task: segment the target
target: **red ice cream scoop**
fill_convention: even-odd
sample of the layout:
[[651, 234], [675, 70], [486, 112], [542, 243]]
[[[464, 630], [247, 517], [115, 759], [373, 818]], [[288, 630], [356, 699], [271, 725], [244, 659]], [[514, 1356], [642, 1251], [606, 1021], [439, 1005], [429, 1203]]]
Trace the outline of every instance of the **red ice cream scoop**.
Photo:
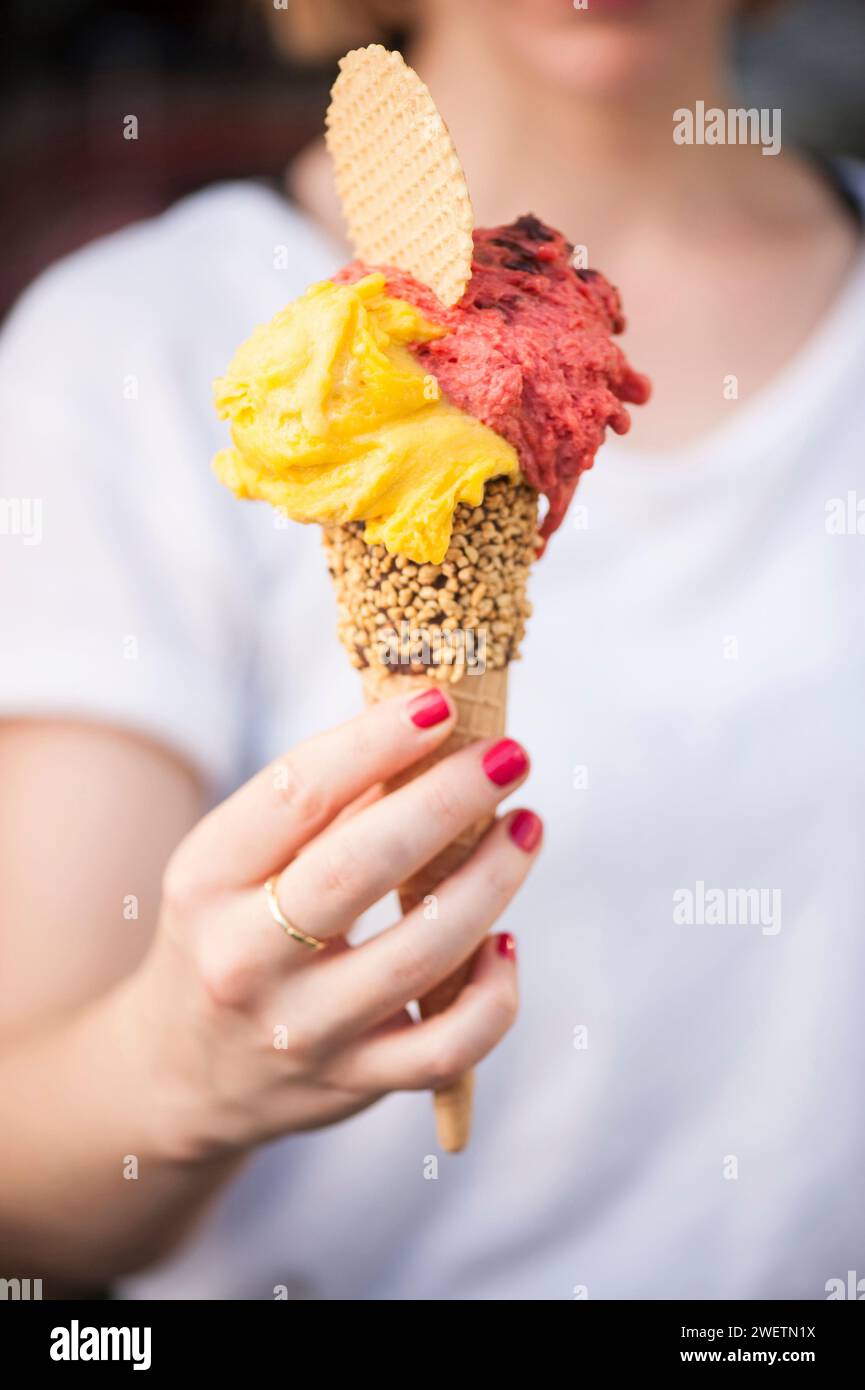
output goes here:
[[[549, 507], [540, 530], [545, 539], [560, 526], [582, 472], [591, 468], [608, 426], [620, 435], [628, 431], [631, 419], [624, 403], [644, 404], [651, 393], [648, 379], [631, 368], [621, 348], [611, 339], [626, 326], [618, 292], [599, 272], [574, 266], [572, 244], [529, 213], [504, 227], [475, 230], [472, 275], [462, 299], [452, 308], [445, 307], [430, 290], [399, 269], [383, 267], [389, 294], [414, 304], [426, 317], [451, 330], [441, 339], [415, 347], [415, 355], [453, 403], [482, 421], [515, 446], [525, 480], [548, 498]], [[333, 278], [352, 282], [372, 269], [356, 261]]]

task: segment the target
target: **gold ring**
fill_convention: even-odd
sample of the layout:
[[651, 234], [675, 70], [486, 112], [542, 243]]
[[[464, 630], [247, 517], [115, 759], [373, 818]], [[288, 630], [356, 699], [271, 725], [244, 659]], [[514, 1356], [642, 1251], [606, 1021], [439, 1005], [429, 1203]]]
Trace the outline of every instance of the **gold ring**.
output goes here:
[[276, 895], [276, 885], [280, 875], [274, 873], [263, 886], [271, 915], [279, 927], [294, 940], [314, 950], [324, 949], [327, 943], [310, 935], [305, 934], [292, 924], [283, 914]]

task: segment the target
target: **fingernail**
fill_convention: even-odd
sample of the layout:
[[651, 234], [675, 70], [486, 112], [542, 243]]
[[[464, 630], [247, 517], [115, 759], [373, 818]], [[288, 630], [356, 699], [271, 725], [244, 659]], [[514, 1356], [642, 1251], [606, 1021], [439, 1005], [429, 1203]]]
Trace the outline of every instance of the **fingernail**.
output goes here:
[[508, 832], [513, 841], [523, 850], [527, 853], [533, 852], [537, 847], [541, 839], [543, 831], [543, 824], [539, 816], [529, 810], [519, 810], [508, 825]]
[[509, 933], [501, 933], [497, 935], [497, 953], [516, 964], [516, 942], [514, 937]]
[[483, 769], [489, 779], [496, 785], [502, 787], [517, 779], [525, 772], [529, 764], [528, 756], [520, 745], [512, 739], [503, 739], [486, 751], [482, 761]]
[[431, 689], [414, 696], [409, 702], [407, 707], [410, 719], [418, 727], [424, 729], [435, 726], [450, 717], [451, 709], [445, 697], [439, 690]]

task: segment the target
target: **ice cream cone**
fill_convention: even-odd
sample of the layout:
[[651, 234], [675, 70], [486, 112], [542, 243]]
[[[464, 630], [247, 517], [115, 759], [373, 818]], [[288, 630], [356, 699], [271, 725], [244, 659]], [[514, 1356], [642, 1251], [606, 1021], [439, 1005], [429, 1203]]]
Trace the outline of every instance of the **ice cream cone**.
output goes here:
[[[373, 44], [343, 57], [326, 120], [326, 139], [356, 261], [315, 287], [252, 334], [214, 387], [217, 410], [231, 425], [232, 448], [221, 450], [213, 464], [220, 479], [240, 497], [264, 499], [300, 523], [319, 522], [338, 601], [338, 632], [371, 702], [434, 682], [451, 686], [458, 722], [436, 761], [470, 740], [500, 736], [505, 730], [507, 667], [517, 657], [527, 614], [526, 582], [538, 548], [538, 497], [545, 495], [544, 540], [560, 526], [581, 473], [591, 467], [607, 428], [623, 434], [631, 424], [624, 404], [645, 402], [650, 387], [611, 340], [625, 326], [618, 292], [598, 271], [574, 265], [572, 244], [530, 212], [499, 228], [474, 229], [468, 187], [453, 144], [428, 90], [400, 55]], [[472, 828], [400, 888], [403, 910], [410, 911], [465, 861], [489, 825]], [[457, 1152], [468, 1141], [473, 1079], [466, 1077], [435, 1096], [439, 1136], [444, 1149]], [[419, 1003], [426, 1016], [449, 1008], [472, 967], [470, 959]], [[425, 770], [420, 763], [403, 780]]]
[[[338, 598], [340, 636], [360, 674], [367, 703], [446, 682], [458, 714], [453, 733], [436, 752], [393, 780], [386, 790], [394, 790], [471, 741], [502, 736], [506, 727], [508, 664], [518, 653], [529, 608], [525, 588], [537, 541], [537, 496], [531, 488], [499, 479], [489, 485], [480, 508], [458, 507], [449, 552], [441, 566], [396, 566], [399, 557], [388, 556], [381, 546], [367, 546], [357, 525], [324, 529], [324, 543]], [[400, 887], [399, 897], [404, 914], [429, 898], [430, 918], [435, 921], [435, 889], [466, 861], [493, 821], [491, 816], [476, 823]], [[473, 1076], [468, 1074], [434, 1096], [438, 1139], [444, 1151], [457, 1152], [467, 1145], [471, 1125]], [[423, 1018], [443, 1011], [456, 999], [472, 970], [472, 956], [419, 1002]], [[429, 614], [428, 607], [442, 591], [452, 595], [454, 612], [445, 617], [440, 608]], [[405, 578], [401, 588], [390, 576]], [[456, 580], [456, 586], [446, 590], [447, 580]], [[395, 588], [396, 603], [388, 603]]]

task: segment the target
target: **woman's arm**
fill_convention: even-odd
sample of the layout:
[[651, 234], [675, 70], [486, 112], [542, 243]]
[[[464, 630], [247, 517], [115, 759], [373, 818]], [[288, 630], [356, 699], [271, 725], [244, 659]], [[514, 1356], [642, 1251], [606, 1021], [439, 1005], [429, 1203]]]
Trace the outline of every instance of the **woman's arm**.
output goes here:
[[131, 980], [117, 988], [146, 954], [156, 927], [164, 863], [203, 810], [203, 791], [193, 771], [157, 744], [102, 726], [49, 721], [0, 725], [0, 882], [3, 886], [0, 928], [0, 1242], [6, 1266], [20, 1276], [59, 1278], [63, 1287], [86, 1279], [92, 1286], [159, 1253], [186, 1227], [226, 1170], [226, 1161], [182, 1169], [159, 1154], [158, 1078], [152, 1074], [146, 1029], [135, 1036], [138, 1009]]
[[128, 974], [146, 953], [158, 920], [162, 873], [172, 851], [204, 811], [204, 793], [195, 773], [161, 746], [104, 725], [58, 721], [0, 721], [0, 882], [2, 889], [0, 927], [0, 1040], [21, 1023], [34, 1023], [42, 1013], [55, 1019], [58, 1010], [89, 1001]]
[[44, 1023], [17, 1041], [8, 1040], [0, 1051], [0, 1250], [11, 1277], [44, 1279], [46, 1297], [73, 1297], [76, 1291], [98, 1287], [165, 1254], [185, 1233], [215, 1191], [240, 1163], [241, 1154], [192, 1161], [172, 1155], [173, 1117], [165, 1114], [163, 1088], [173, 1085], [170, 1075], [160, 1070], [146, 1023], [149, 1011], [137, 975], [102, 998], [55, 1023]]
[[[532, 866], [539, 835], [525, 837], [510, 816], [495, 824], [467, 863], [440, 886], [435, 924], [419, 908], [371, 941], [349, 950], [344, 938], [359, 915], [494, 809], [527, 775], [528, 759], [513, 742], [471, 744], [381, 799], [374, 789], [432, 753], [453, 731], [453, 707], [442, 694], [395, 698], [293, 749], [192, 826], [201, 797], [194, 778], [166, 753], [115, 733], [62, 726], [8, 727], [3, 734], [4, 816], [0, 870], [12, 886], [2, 929], [5, 1023], [0, 1038], [0, 1241], [9, 1277], [39, 1277], [79, 1288], [110, 1279], [166, 1253], [253, 1146], [278, 1136], [333, 1124], [396, 1090], [445, 1088], [484, 1057], [513, 1023], [517, 1003], [513, 955], [486, 935]], [[461, 994], [444, 1013], [416, 1024], [405, 1009], [472, 957], [472, 972]], [[313, 951], [282, 933], [268, 910], [263, 885], [273, 875], [282, 914], [327, 948]], [[135, 897], [141, 907], [138, 922], [124, 915]]]

